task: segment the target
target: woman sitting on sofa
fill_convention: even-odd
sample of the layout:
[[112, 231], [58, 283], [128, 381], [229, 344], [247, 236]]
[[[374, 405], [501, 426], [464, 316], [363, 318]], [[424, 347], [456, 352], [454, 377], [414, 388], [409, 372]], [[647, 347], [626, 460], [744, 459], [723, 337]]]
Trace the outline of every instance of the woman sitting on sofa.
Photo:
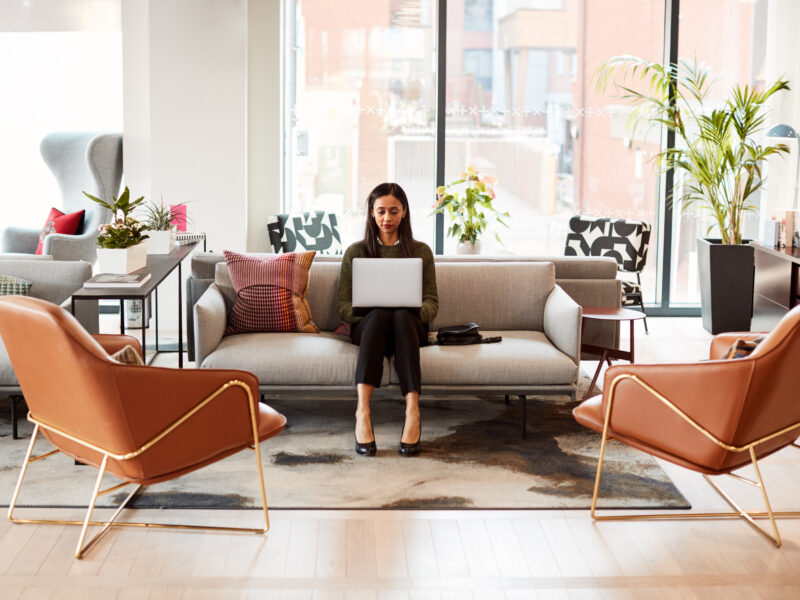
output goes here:
[[[393, 355], [401, 389], [406, 401], [405, 418], [399, 448], [400, 455], [413, 456], [420, 452], [421, 427], [419, 407], [419, 396], [421, 385], [419, 348], [427, 343], [428, 324], [437, 316], [438, 300], [433, 253], [426, 244], [413, 239], [408, 202], [405, 192], [397, 183], [382, 183], [371, 191], [367, 200], [367, 219], [364, 239], [349, 246], [343, 256], [338, 288], [337, 309], [339, 316], [351, 326], [350, 336], [353, 343], [360, 346], [355, 376], [358, 400], [356, 412], [355, 447], [358, 454], [372, 457], [377, 451], [370, 413], [370, 401], [374, 388], [381, 385], [384, 357]], [[422, 304], [420, 309], [393, 308], [358, 309], [355, 315], [352, 304], [352, 262], [354, 258], [421, 258], [423, 262]]]

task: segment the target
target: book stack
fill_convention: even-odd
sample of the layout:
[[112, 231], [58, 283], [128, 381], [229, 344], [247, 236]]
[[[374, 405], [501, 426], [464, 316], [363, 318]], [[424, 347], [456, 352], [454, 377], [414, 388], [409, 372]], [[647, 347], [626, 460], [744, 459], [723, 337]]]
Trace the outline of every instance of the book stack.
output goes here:
[[175, 245], [184, 245], [204, 241], [206, 237], [206, 233], [181, 232], [175, 232]]
[[140, 270], [129, 274], [116, 274], [102, 273], [94, 276], [82, 284], [86, 288], [133, 288], [140, 287], [151, 278], [150, 272], [143, 272]]

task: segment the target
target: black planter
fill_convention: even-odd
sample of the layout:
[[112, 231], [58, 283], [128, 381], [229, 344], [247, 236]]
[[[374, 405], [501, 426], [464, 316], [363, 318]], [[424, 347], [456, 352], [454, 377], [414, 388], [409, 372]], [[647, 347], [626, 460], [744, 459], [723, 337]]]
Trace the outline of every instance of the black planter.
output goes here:
[[754, 262], [754, 248], [747, 244], [722, 244], [720, 239], [698, 238], [698, 256], [703, 327], [712, 334], [734, 331], [749, 331], [751, 322], [753, 307]]

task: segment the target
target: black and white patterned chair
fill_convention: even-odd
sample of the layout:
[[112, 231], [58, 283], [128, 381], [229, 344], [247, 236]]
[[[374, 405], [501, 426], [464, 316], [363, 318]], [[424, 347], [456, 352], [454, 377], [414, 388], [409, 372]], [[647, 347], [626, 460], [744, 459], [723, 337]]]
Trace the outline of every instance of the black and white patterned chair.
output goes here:
[[279, 214], [268, 218], [268, 230], [269, 242], [275, 253], [314, 250], [321, 254], [342, 254], [343, 250], [338, 228], [338, 222], [335, 214], [321, 211], [293, 214]]
[[[622, 306], [638, 306], [645, 313], [641, 284], [640, 274], [645, 265], [649, 246], [651, 227], [648, 223], [621, 219], [601, 218], [576, 215], [571, 218], [564, 252], [566, 256], [607, 256], [615, 258], [618, 264], [618, 271], [636, 274], [636, 282], [622, 279]], [[644, 322], [645, 330], [648, 331], [645, 317]]]

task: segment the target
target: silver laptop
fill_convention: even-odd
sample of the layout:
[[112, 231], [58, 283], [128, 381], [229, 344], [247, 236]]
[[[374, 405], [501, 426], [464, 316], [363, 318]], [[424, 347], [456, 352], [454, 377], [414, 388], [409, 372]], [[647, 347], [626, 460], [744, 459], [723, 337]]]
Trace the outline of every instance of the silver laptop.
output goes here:
[[352, 265], [352, 307], [422, 307], [422, 258], [354, 258]]

